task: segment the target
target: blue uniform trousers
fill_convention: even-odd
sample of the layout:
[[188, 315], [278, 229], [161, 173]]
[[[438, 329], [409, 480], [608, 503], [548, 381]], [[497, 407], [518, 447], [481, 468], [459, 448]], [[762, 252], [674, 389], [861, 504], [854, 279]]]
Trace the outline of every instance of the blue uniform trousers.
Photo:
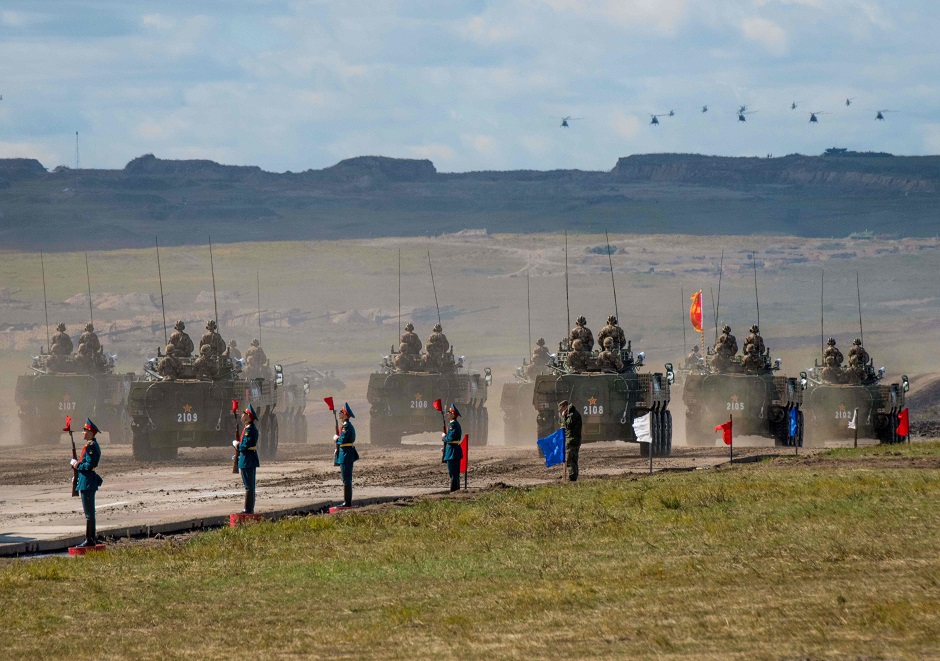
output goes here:
[[95, 508], [96, 490], [84, 490], [79, 492], [81, 499], [82, 505], [86, 520], [93, 525], [95, 524]]
[[457, 458], [455, 459], [447, 460], [448, 473], [450, 478], [450, 491], [456, 491], [460, 489], [460, 468], [461, 458]]

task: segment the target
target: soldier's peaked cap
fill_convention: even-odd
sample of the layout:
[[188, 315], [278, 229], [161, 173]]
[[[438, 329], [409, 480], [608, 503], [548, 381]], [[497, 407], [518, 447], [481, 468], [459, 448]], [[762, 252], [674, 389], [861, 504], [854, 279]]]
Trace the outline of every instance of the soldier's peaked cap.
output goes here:
[[860, 338], [856, 338], [853, 342], [853, 344], [861, 346], [862, 342]]
[[355, 416], [348, 402], [347, 402], [343, 405], [342, 409], [346, 414], [349, 418], [355, 418]]
[[85, 430], [94, 432], [96, 435], [100, 430], [90, 418], [86, 418], [84, 426]]
[[561, 409], [566, 407], [570, 405], [568, 400], [563, 400], [558, 404], [558, 408]]
[[458, 408], [457, 409], [456, 403], [453, 403], [449, 406], [448, 411], [453, 412], [456, 417], [460, 417], [461, 415]]
[[247, 408], [243, 412], [247, 413], [250, 417], [252, 421], [259, 419], [256, 413], [251, 404], [249, 404]]

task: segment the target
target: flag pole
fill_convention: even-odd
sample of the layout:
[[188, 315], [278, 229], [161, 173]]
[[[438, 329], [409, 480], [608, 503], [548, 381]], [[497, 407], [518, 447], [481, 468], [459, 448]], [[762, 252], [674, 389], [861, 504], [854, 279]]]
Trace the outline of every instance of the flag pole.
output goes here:
[[853, 447], [856, 448], [858, 447], [858, 426], [857, 413], [858, 409], [855, 407], [853, 415], [853, 420], [855, 424], [854, 427], [854, 440]]
[[729, 434], [731, 442], [729, 444], [729, 464], [733, 464], [733, 414], [729, 414]]
[[653, 471], [653, 443], [651, 442], [647, 445], [649, 445], [649, 475], [652, 475]]
[[464, 490], [468, 490], [469, 461], [469, 447], [470, 443], [468, 434], [467, 439], [467, 445], [466, 450], [464, 454], [464, 458], [466, 463], [466, 470], [464, 473]]

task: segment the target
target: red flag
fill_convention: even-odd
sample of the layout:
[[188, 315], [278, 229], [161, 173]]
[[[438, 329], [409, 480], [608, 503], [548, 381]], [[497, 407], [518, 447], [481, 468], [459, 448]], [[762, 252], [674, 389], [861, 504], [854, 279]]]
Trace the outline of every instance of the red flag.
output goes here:
[[703, 329], [702, 298], [702, 290], [700, 290], [691, 296], [692, 304], [690, 308], [690, 318], [691, 324], [694, 330], [701, 333]]
[[732, 420], [722, 424], [715, 427], [715, 431], [723, 431], [723, 440], [725, 444], [730, 445], [732, 442]]
[[904, 408], [898, 415], [899, 422], [896, 431], [899, 436], [906, 437], [909, 433], [909, 415], [908, 408]]
[[232, 411], [235, 415], [238, 411], [239, 404], [238, 400], [233, 399], [232, 402]]
[[334, 411], [334, 405], [333, 398], [331, 397], [327, 397], [323, 399], [330, 411]]
[[469, 435], [465, 434], [460, 444], [462, 452], [462, 457], [460, 461], [460, 473], [467, 473], [468, 455]]
[[443, 412], [442, 403], [441, 399], [437, 399], [433, 401], [433, 407], [436, 411], [441, 412]]
[[66, 419], [65, 427], [63, 428], [63, 432], [71, 432], [71, 424], [72, 420], [70, 416], [67, 416]]

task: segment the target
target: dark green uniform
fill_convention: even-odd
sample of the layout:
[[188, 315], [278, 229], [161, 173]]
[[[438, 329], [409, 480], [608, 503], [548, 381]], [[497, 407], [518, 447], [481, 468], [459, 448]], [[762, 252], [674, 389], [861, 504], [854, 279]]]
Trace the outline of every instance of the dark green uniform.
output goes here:
[[360, 458], [355, 446], [356, 436], [356, 431], [351, 421], [347, 419], [342, 424], [335, 441], [337, 450], [334, 460], [334, 464], [340, 467], [342, 481], [344, 489], [344, 499], [343, 506], [352, 507], [352, 491], [354, 462]]
[[253, 514], [256, 495], [256, 471], [260, 464], [257, 449], [259, 432], [253, 421], [245, 425], [240, 442], [236, 446], [238, 453], [238, 465], [246, 492], [244, 513]]
[[104, 480], [96, 472], [101, 456], [100, 445], [93, 439], [88, 441], [81, 451], [75, 468], [78, 472], [77, 489], [80, 495], [86, 522], [86, 546], [93, 546], [97, 543], [95, 506], [96, 492]]
[[443, 450], [442, 463], [446, 463], [448, 467], [448, 472], [450, 479], [450, 492], [459, 490], [460, 486], [460, 464], [463, 457], [463, 452], [460, 444], [462, 440], [462, 430], [459, 422], [455, 419], [448, 422], [447, 428], [447, 432], [443, 434]]
[[563, 419], [563, 425], [565, 433], [566, 451], [566, 464], [568, 469], [569, 481], [576, 481], [578, 476], [578, 465], [579, 453], [582, 437], [582, 418], [574, 404], [570, 404]]

